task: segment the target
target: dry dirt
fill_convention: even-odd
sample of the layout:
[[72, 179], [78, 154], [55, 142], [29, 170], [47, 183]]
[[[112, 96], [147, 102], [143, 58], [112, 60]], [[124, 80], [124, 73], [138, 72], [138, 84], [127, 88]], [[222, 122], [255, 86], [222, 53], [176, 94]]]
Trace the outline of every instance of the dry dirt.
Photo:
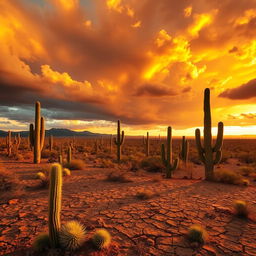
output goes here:
[[[256, 223], [253, 215], [249, 221], [235, 217], [232, 211], [232, 204], [234, 200], [241, 199], [250, 202], [252, 212], [256, 212], [256, 188], [255, 184], [245, 187], [231, 185], [212, 183], [200, 180], [178, 179], [165, 180], [156, 181], [162, 175], [142, 172], [136, 173], [128, 172], [132, 182], [128, 183], [109, 182], [105, 181], [106, 176], [113, 170], [104, 168], [95, 168], [87, 164], [83, 170], [72, 172], [71, 177], [64, 177], [62, 209], [61, 218], [63, 222], [74, 219], [84, 223], [89, 230], [100, 227], [108, 229], [112, 236], [113, 240], [120, 248], [119, 255], [126, 256], [168, 256], [172, 255], [185, 256], [200, 255], [204, 256], [209, 255], [256, 255]], [[34, 189], [39, 181], [34, 179], [36, 173], [43, 166], [24, 162], [11, 161], [5, 158], [0, 158], [0, 167], [17, 174], [18, 178], [25, 188], [23, 195], [14, 196], [5, 204], [1, 199], [0, 212], [0, 255], [26, 255], [35, 236], [42, 231], [47, 231], [47, 207], [48, 189]], [[204, 226], [209, 235], [209, 240], [202, 246], [194, 247], [186, 240], [186, 235], [189, 225], [199, 223]], [[152, 198], [147, 200], [136, 199], [136, 194], [141, 189], [151, 190], [156, 195]], [[202, 167], [197, 167], [196, 173], [200, 173]]]

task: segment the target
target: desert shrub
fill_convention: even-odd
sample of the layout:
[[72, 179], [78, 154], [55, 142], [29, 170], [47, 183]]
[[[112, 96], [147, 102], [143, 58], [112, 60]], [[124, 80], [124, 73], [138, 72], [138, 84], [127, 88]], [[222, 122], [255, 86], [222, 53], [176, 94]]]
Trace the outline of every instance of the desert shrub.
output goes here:
[[250, 181], [247, 179], [242, 179], [241, 184], [241, 185], [248, 186], [250, 185]]
[[20, 161], [24, 160], [24, 159], [23, 155], [17, 152], [13, 152], [10, 157], [12, 159], [17, 160], [15, 161]]
[[243, 166], [239, 168], [239, 173], [243, 176], [249, 176], [253, 173], [255, 172], [255, 168], [248, 166]]
[[162, 172], [164, 170], [164, 166], [160, 157], [148, 157], [150, 158], [143, 159], [141, 162], [140, 167], [149, 172]]
[[241, 152], [243, 153], [239, 153], [238, 156], [237, 156], [240, 162], [248, 164], [255, 163], [256, 161], [256, 156], [254, 152]]
[[100, 159], [99, 164], [100, 168], [114, 168], [115, 166], [115, 164], [109, 159]]
[[204, 243], [207, 240], [208, 236], [206, 231], [201, 225], [195, 224], [191, 226], [190, 227], [188, 231], [188, 239], [192, 242]]
[[64, 165], [64, 167], [69, 169], [72, 170], [81, 170], [83, 169], [85, 164], [83, 160], [75, 159], [76, 160], [71, 160], [71, 162], [70, 163], [66, 162]]
[[111, 173], [107, 175], [106, 181], [112, 182], [116, 182], [125, 183], [131, 182], [131, 180], [129, 179], [125, 173], [117, 173], [111, 172]]
[[55, 159], [58, 159], [58, 153], [57, 151], [43, 150], [41, 153], [41, 157], [45, 159], [49, 159], [48, 158], [53, 162], [57, 160]]
[[62, 226], [60, 231], [59, 234], [59, 240], [61, 247], [68, 250], [73, 251], [81, 247], [85, 240], [85, 229], [83, 225], [76, 221], [69, 221]]
[[97, 247], [96, 248], [100, 249], [109, 247], [109, 246], [111, 242], [111, 236], [109, 232], [107, 230], [103, 229], [97, 229], [92, 238], [92, 240], [93, 244]]
[[137, 192], [136, 197], [137, 198], [142, 200], [146, 200], [151, 198], [154, 197], [155, 194], [150, 190], [141, 190]]
[[42, 172], [38, 172], [36, 175], [36, 179], [44, 179], [45, 178], [45, 174]]
[[38, 252], [42, 252], [50, 248], [50, 239], [48, 233], [42, 233], [38, 235], [35, 239], [32, 244], [33, 249]]
[[214, 180], [218, 182], [237, 185], [243, 184], [243, 177], [239, 174], [233, 171], [226, 169], [219, 169], [214, 171]]
[[247, 218], [245, 217], [247, 217], [249, 212], [247, 203], [244, 201], [240, 200], [236, 200], [233, 205], [234, 206], [235, 214], [239, 217]]

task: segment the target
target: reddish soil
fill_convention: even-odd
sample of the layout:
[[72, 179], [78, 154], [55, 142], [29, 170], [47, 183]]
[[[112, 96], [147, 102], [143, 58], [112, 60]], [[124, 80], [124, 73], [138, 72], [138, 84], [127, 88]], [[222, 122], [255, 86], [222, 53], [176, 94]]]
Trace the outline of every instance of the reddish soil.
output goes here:
[[[109, 182], [105, 181], [106, 177], [114, 169], [96, 168], [87, 164], [83, 170], [72, 171], [71, 177], [64, 177], [62, 209], [61, 216], [62, 222], [77, 219], [88, 228], [88, 238], [94, 228], [104, 227], [111, 233], [113, 241], [119, 248], [119, 255], [126, 256], [165, 256], [174, 255], [183, 256], [200, 255], [204, 256], [209, 255], [256, 255], [256, 223], [253, 214], [247, 220], [236, 217], [232, 212], [232, 204], [234, 200], [244, 200], [250, 203], [251, 213], [256, 213], [256, 187], [254, 183], [247, 187], [207, 182], [200, 180], [178, 179], [163, 179], [159, 173], [147, 173], [143, 171], [135, 172], [128, 172], [128, 177], [133, 181], [129, 183]], [[29, 255], [31, 244], [36, 235], [43, 231], [47, 231], [47, 209], [48, 189], [35, 189], [38, 183], [34, 177], [43, 164], [37, 165], [25, 161], [21, 162], [13, 161], [1, 157], [0, 164], [1, 168], [17, 174], [19, 181], [24, 187], [22, 195], [14, 195], [5, 202], [1, 198], [0, 213], [1, 220], [0, 227], [0, 255]], [[186, 236], [189, 226], [198, 223], [205, 227], [209, 235], [209, 240], [201, 246], [187, 242]], [[142, 189], [153, 191], [154, 195], [151, 199], [141, 200], [136, 197], [137, 192]], [[194, 177], [200, 177], [202, 173], [202, 165], [194, 169]], [[232, 168], [237, 168], [234, 161], [227, 165]], [[75, 255], [86, 255], [82, 252]]]

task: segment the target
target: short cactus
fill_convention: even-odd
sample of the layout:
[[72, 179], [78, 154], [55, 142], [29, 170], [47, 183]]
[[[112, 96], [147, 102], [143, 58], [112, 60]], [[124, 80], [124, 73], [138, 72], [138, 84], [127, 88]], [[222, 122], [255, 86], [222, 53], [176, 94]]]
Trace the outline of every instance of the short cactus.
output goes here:
[[57, 248], [59, 244], [59, 239], [58, 234], [61, 226], [60, 221], [61, 202], [62, 194], [62, 169], [61, 165], [56, 163], [57, 164], [53, 164], [50, 173], [49, 197], [49, 213], [48, 218], [49, 234], [51, 246], [53, 248]]
[[16, 135], [14, 139], [14, 143], [13, 143], [15, 147], [15, 150], [18, 151], [20, 144], [21, 140], [20, 133], [17, 134], [19, 135]]
[[123, 130], [121, 134], [120, 127], [120, 120], [118, 120], [117, 125], [117, 137], [115, 139], [115, 143], [117, 147], [117, 162], [120, 163], [121, 157], [121, 148], [124, 141], [124, 132]]
[[205, 178], [210, 181], [214, 180], [214, 165], [218, 164], [220, 161], [222, 156], [222, 152], [221, 150], [223, 142], [223, 123], [221, 122], [218, 123], [218, 133], [215, 145], [213, 147], [212, 144], [211, 120], [210, 97], [210, 89], [206, 88], [204, 92], [204, 148], [201, 143], [200, 133], [200, 129], [196, 129], [195, 134], [196, 140], [196, 144], [199, 156], [205, 167]]
[[67, 168], [63, 168], [63, 176], [70, 176], [71, 175], [71, 171]]
[[33, 124], [30, 124], [30, 129], [29, 136], [31, 148], [32, 146], [34, 150], [34, 163], [40, 163], [41, 159], [41, 152], [43, 148], [44, 144], [45, 132], [44, 122], [44, 118], [42, 117], [41, 116], [41, 110], [40, 103], [41, 102], [37, 101], [35, 107], [35, 129]]
[[7, 134], [6, 140], [7, 152], [8, 156], [10, 156], [12, 152], [12, 142], [11, 135], [11, 131], [8, 131], [8, 136]]
[[188, 239], [192, 242], [204, 243], [207, 240], [208, 236], [207, 232], [205, 230], [201, 225], [195, 224], [193, 225], [189, 228], [188, 235]]
[[36, 178], [39, 179], [43, 180], [47, 178], [46, 177], [44, 173], [43, 172], [39, 172], [36, 174]]
[[35, 239], [32, 244], [32, 246], [35, 251], [40, 252], [44, 251], [50, 248], [50, 241], [48, 233], [40, 233]]
[[62, 226], [60, 231], [59, 234], [59, 238], [60, 246], [65, 249], [72, 251], [73, 251], [81, 247], [85, 240], [85, 229], [83, 225], [76, 221], [69, 221]]
[[143, 143], [145, 147], [145, 154], [148, 158], [149, 154], [149, 144], [150, 146], [149, 141], [149, 132], [147, 132], [147, 136], [145, 141], [144, 136], [143, 137]]
[[174, 160], [174, 163], [172, 160], [172, 129], [169, 125], [167, 132], [167, 143], [166, 148], [167, 146], [167, 152], [165, 155], [165, 146], [163, 143], [162, 146], [161, 151], [162, 161], [166, 168], [166, 178], [171, 178], [172, 176], [172, 172], [178, 168], [179, 160], [178, 158]]
[[99, 249], [106, 248], [110, 245], [111, 241], [111, 236], [109, 232], [107, 230], [103, 229], [98, 229], [93, 236], [92, 239], [93, 244]]
[[53, 137], [51, 134], [49, 137], [49, 150], [52, 151], [53, 149]]

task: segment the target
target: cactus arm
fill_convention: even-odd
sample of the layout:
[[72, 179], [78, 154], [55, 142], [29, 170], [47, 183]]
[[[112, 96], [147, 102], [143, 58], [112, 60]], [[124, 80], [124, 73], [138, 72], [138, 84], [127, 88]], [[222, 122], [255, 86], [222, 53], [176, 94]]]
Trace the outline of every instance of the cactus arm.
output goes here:
[[114, 138], [114, 141], [115, 145], [118, 145], [117, 138]]
[[161, 156], [163, 164], [166, 165], [166, 161], [165, 150], [165, 146], [163, 143], [161, 146]]
[[219, 150], [216, 152], [215, 161], [214, 159], [214, 164], [219, 164], [221, 160], [222, 156], [222, 152], [223, 151]]
[[202, 146], [201, 141], [200, 129], [196, 129], [195, 133], [196, 141], [196, 145], [198, 152], [200, 158], [203, 163], [205, 163], [205, 161], [204, 150]]
[[48, 218], [49, 234], [51, 246], [54, 248], [58, 247], [59, 243], [58, 234], [59, 231], [61, 226], [60, 219], [61, 206], [62, 188], [62, 168], [60, 164], [54, 164], [52, 167], [50, 174], [49, 196], [49, 213]]
[[30, 124], [29, 131], [29, 140], [31, 148], [34, 147], [34, 125], [32, 124]]
[[40, 150], [41, 152], [44, 146], [45, 134], [45, 124], [44, 119], [45, 118], [41, 117], [41, 122], [40, 137]]
[[179, 160], [177, 157], [174, 161], [172, 167], [171, 165], [171, 169], [172, 171], [177, 169], [178, 168]]
[[218, 130], [217, 137], [215, 145], [213, 149], [213, 152], [217, 152], [222, 148], [223, 142], [223, 130], [224, 130], [223, 126], [223, 122], [219, 122], [218, 125]]

